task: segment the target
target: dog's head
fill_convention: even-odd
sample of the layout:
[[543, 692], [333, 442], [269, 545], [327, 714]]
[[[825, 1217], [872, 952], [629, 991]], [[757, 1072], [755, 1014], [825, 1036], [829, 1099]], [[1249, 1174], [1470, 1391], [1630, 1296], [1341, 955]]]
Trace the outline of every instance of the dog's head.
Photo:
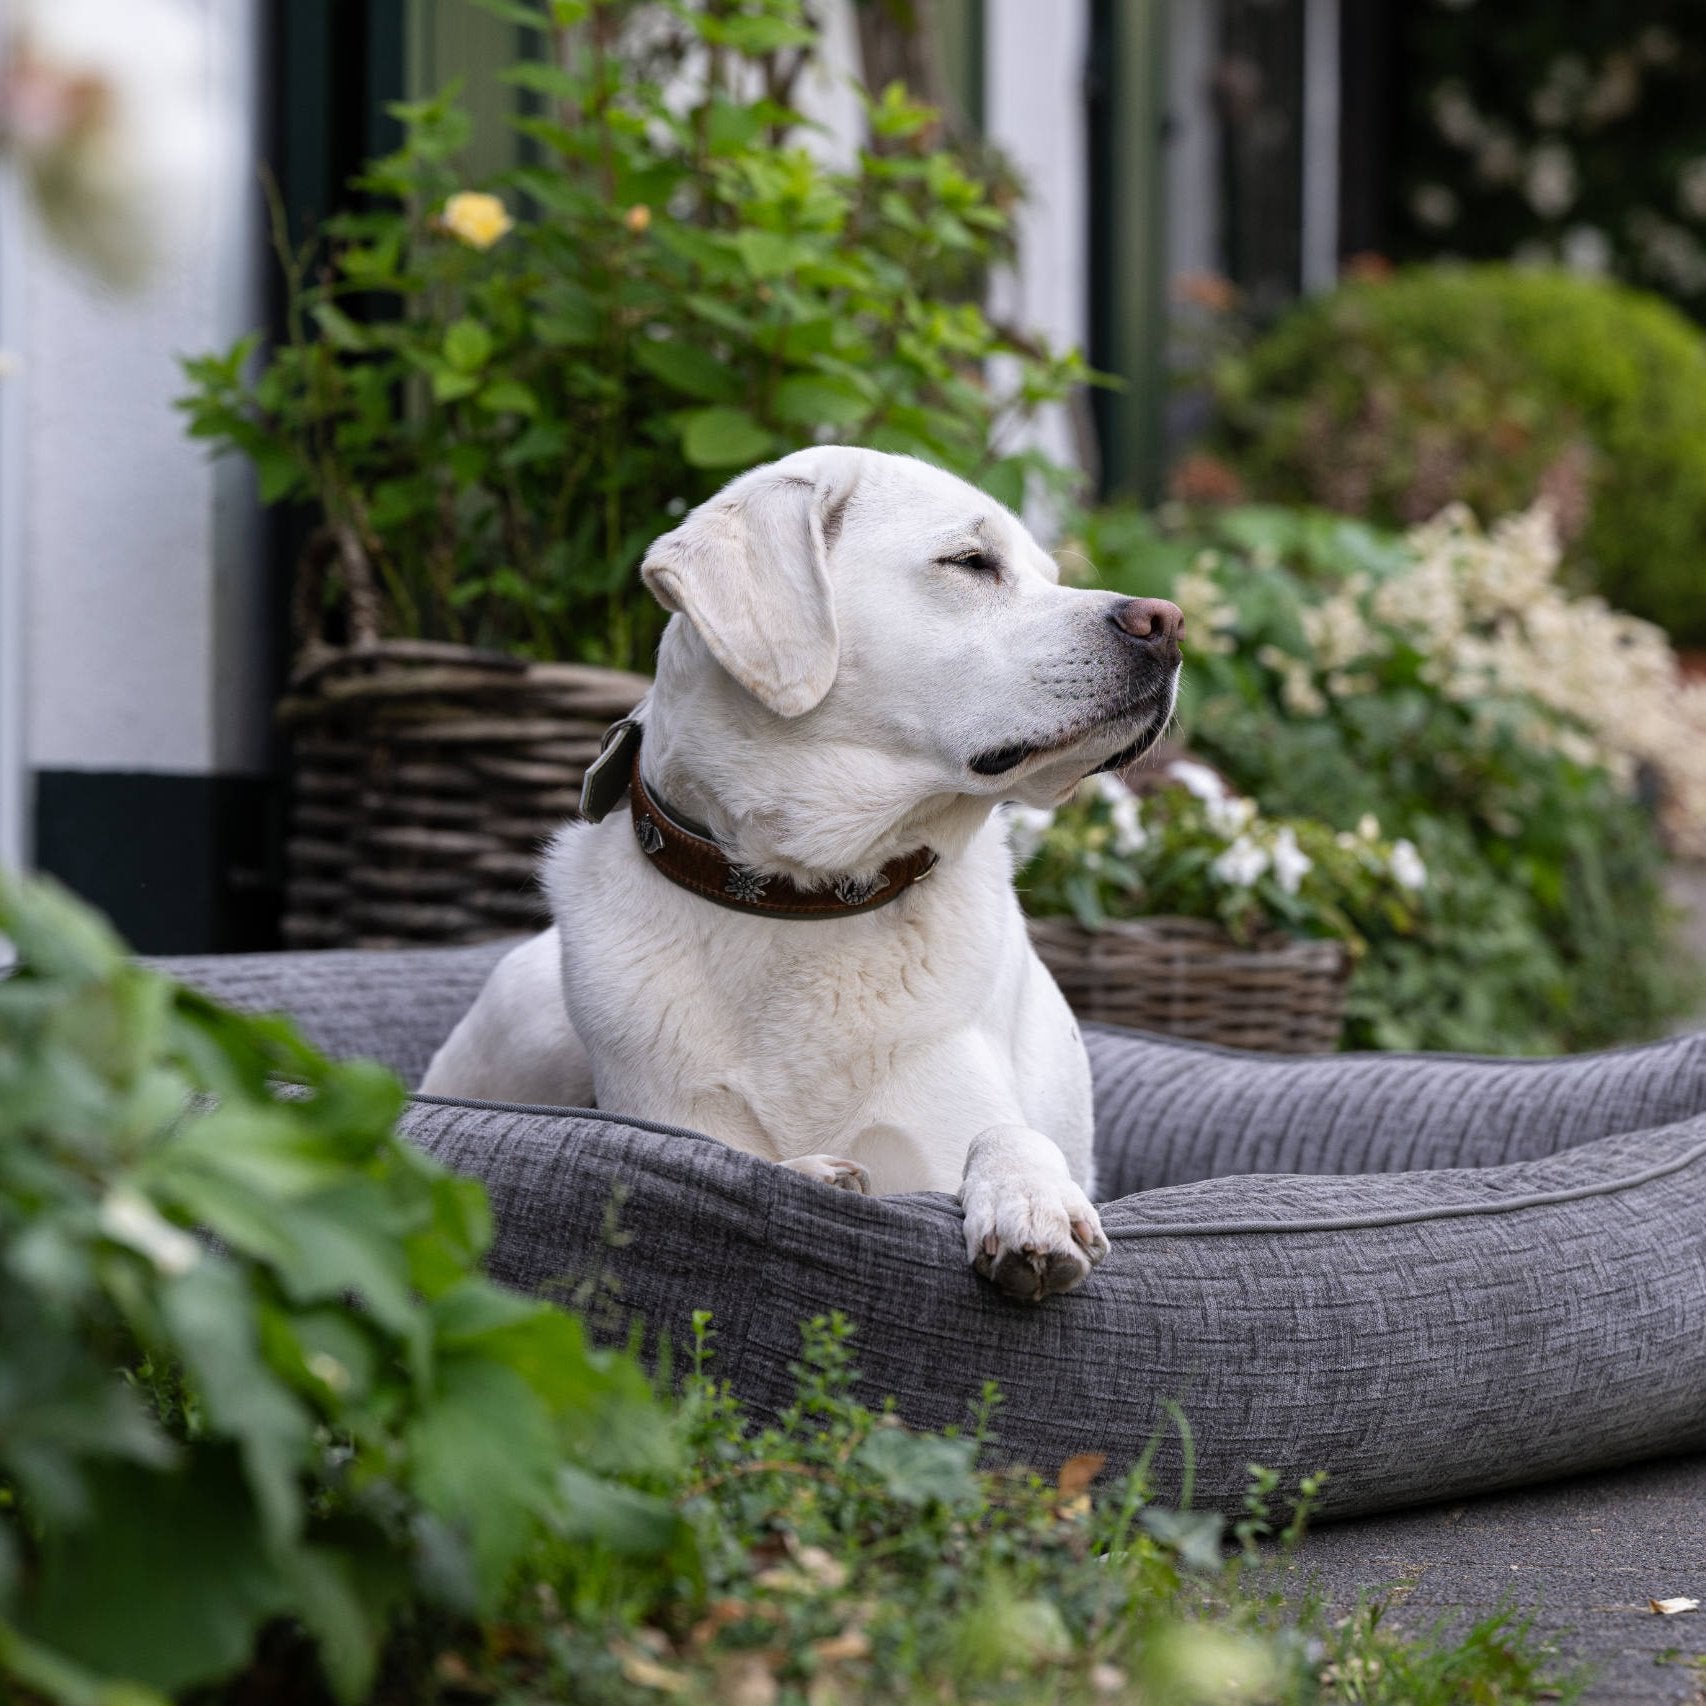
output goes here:
[[841, 446], [804, 450], [739, 477], [651, 546], [641, 569], [648, 588], [673, 613], [660, 655], [657, 713], [669, 698], [691, 698], [693, 735], [672, 727], [672, 745], [691, 744], [711, 792], [725, 798], [732, 779], [725, 753], [738, 749], [742, 766], [764, 762], [773, 792], [866, 801], [872, 816], [890, 822], [945, 798], [1055, 804], [1089, 773], [1125, 762], [1158, 739], [1174, 709], [1182, 618], [1172, 604], [1060, 586], [1057, 567], [1010, 511], [961, 480], [912, 458]]

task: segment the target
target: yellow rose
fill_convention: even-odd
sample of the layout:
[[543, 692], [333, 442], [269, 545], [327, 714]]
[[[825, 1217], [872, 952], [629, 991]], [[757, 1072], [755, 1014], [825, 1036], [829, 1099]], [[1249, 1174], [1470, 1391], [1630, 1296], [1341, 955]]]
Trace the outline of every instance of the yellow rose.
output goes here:
[[480, 192], [461, 192], [449, 197], [440, 216], [444, 227], [461, 242], [480, 250], [488, 250], [512, 228], [514, 223], [498, 196]]

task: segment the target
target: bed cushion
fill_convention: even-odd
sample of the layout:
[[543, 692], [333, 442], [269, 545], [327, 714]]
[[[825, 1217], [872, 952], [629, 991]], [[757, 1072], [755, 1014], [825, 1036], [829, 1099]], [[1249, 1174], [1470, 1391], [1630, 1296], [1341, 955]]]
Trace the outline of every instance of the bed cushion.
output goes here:
[[[684, 1341], [693, 1309], [713, 1310], [718, 1371], [761, 1416], [787, 1401], [802, 1320], [838, 1308], [855, 1321], [865, 1390], [922, 1427], [962, 1420], [986, 1378], [1000, 1383], [999, 1449], [1047, 1471], [1077, 1451], [1102, 1451], [1116, 1469], [1162, 1435], [1156, 1473], [1178, 1493], [1184, 1460], [1167, 1406], [1179, 1404], [1195, 1429], [1197, 1502], [1235, 1505], [1252, 1460], [1296, 1478], [1327, 1468], [1326, 1512], [1344, 1514], [1469, 1493], [1705, 1445], [1706, 1432], [1706, 1036], [1548, 1062], [1417, 1056], [1268, 1057], [1098, 1029], [1086, 1036], [1095, 1075], [1102, 1212], [1112, 1251], [1079, 1291], [1032, 1306], [1002, 1299], [966, 1268], [957, 1204], [945, 1195], [851, 1198], [690, 1132], [583, 1111], [531, 1110], [416, 1098], [402, 1129], [447, 1165], [486, 1180], [499, 1227], [490, 1266], [502, 1281], [584, 1306], [606, 1333], [639, 1325], [650, 1349]], [[321, 953], [167, 962], [169, 970], [238, 1005], [291, 1011], [326, 1049], [382, 1057], [414, 1082], [501, 948], [393, 954]]]

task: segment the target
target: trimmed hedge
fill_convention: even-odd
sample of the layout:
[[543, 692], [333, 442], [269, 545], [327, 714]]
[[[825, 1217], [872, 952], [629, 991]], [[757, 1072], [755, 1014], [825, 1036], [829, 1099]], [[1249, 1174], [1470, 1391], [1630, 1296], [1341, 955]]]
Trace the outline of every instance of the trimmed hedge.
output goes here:
[[1425, 519], [1448, 501], [1463, 500], [1485, 517], [1520, 510], [1544, 492], [1553, 496], [1571, 546], [1569, 561], [1614, 605], [1662, 624], [1680, 644], [1706, 644], [1706, 338], [1663, 300], [1636, 290], [1556, 272], [1486, 266], [1416, 266], [1384, 280], [1355, 282], [1302, 306], [1216, 375], [1224, 415], [1220, 447], [1256, 498], [1315, 503], [1399, 526]]

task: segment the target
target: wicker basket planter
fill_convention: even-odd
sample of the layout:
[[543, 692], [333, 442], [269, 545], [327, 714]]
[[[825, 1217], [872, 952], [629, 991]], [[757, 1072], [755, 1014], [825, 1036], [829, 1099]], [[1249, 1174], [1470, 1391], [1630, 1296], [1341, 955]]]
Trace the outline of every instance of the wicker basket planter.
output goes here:
[[1093, 932], [1064, 917], [1030, 919], [1031, 940], [1079, 1018], [1240, 1048], [1304, 1054], [1330, 1052], [1337, 1046], [1343, 1023], [1349, 956], [1340, 942], [1279, 936], [1242, 948], [1215, 924], [1195, 919], [1165, 918], [1113, 922]]
[[509, 656], [423, 642], [386, 642], [331, 651], [298, 676], [279, 711], [292, 739], [294, 793], [287, 860], [286, 944], [299, 947], [369, 947], [473, 942], [540, 926], [547, 915], [534, 875], [542, 844], [577, 809], [581, 779], [609, 723], [627, 714], [651, 684], [645, 677], [581, 665], [525, 662]]
[[[578, 664], [532, 663], [504, 653], [439, 642], [379, 639], [380, 600], [365, 553], [349, 530], [327, 527], [312, 539], [295, 576], [293, 615], [299, 660], [278, 713], [291, 741], [293, 783], [282, 935], [290, 947], [385, 947], [476, 942], [541, 926], [549, 917], [536, 881], [537, 859], [548, 837], [577, 811], [581, 781], [608, 725], [629, 713], [652, 684], [643, 676]], [[328, 580], [334, 578], [349, 643], [333, 645], [325, 638]]]

